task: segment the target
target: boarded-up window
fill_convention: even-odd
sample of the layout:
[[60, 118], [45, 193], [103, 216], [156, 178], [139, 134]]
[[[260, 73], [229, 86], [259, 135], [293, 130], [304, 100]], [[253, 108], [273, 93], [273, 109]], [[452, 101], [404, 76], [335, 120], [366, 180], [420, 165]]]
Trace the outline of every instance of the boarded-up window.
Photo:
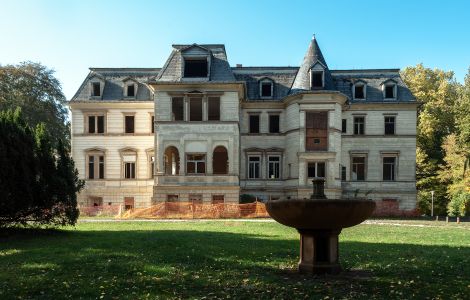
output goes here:
[[269, 115], [269, 132], [272, 133], [279, 133], [280, 131], [280, 119], [279, 115]]
[[172, 98], [172, 120], [175, 121], [183, 121], [184, 119], [184, 108], [183, 104], [184, 102], [182, 97], [176, 97]]
[[208, 120], [211, 121], [219, 121], [220, 119], [220, 98], [218, 97], [209, 97], [208, 100]]
[[253, 114], [249, 116], [249, 125], [250, 133], [258, 133], [260, 132], [259, 127], [259, 122], [260, 118], [259, 115], [255, 114]]
[[306, 151], [326, 151], [328, 148], [328, 141], [327, 137], [328, 133], [327, 131], [328, 117], [328, 112], [306, 112]]
[[125, 210], [133, 209], [135, 204], [134, 201], [134, 197], [125, 197], [124, 200], [124, 204]]
[[135, 117], [133, 116], [125, 116], [125, 133], [134, 133], [134, 125]]
[[208, 63], [207, 59], [185, 59], [184, 62], [184, 77], [207, 77], [208, 75]]
[[202, 112], [202, 98], [190, 98], [190, 121], [202, 121], [202, 117], [203, 113]]
[[224, 195], [212, 195], [212, 204], [223, 204], [224, 202]]

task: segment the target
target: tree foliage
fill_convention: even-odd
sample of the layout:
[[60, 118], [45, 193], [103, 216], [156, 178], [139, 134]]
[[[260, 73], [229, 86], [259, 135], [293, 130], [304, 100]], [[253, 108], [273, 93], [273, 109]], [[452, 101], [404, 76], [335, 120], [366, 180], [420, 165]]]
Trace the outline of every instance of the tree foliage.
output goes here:
[[24, 62], [17, 65], [12, 65], [0, 66], [0, 111], [4, 111], [9, 109], [14, 110], [19, 106], [22, 110], [22, 114], [27, 124], [34, 128], [41, 123], [45, 123], [45, 129], [51, 138], [56, 143], [60, 138], [68, 145], [70, 136], [69, 131], [69, 126], [67, 119], [66, 98], [62, 92], [60, 83], [54, 76], [54, 71], [38, 63], [28, 62]]
[[470, 76], [467, 75], [464, 85], [457, 83], [454, 78], [453, 72], [447, 72], [437, 69], [432, 70], [420, 64], [414, 67], [409, 67], [403, 70], [402, 77], [417, 99], [420, 104], [418, 112], [417, 141], [417, 170], [418, 206], [422, 212], [429, 213], [431, 198], [430, 191], [434, 190], [435, 213], [440, 214], [454, 212], [458, 204], [448, 204], [453, 201], [461, 201], [469, 192], [470, 181], [466, 166], [470, 161]]
[[45, 124], [40, 123], [34, 129], [28, 125], [22, 116], [21, 110], [19, 108], [14, 111], [8, 110], [0, 113], [0, 174], [0, 227], [19, 224], [27, 225], [34, 224], [46, 224], [59, 225], [74, 224], [78, 217], [76, 194], [83, 188], [83, 183], [78, 177], [78, 173], [66, 148], [61, 140], [55, 144], [46, 129]]

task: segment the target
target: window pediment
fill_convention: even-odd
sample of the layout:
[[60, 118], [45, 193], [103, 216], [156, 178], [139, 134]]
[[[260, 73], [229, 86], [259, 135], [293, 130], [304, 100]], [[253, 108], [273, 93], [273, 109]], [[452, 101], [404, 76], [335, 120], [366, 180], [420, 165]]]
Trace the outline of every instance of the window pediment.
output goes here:
[[89, 79], [89, 94], [91, 99], [102, 99], [104, 89], [105, 81], [104, 77], [98, 74], [93, 74]]
[[123, 92], [124, 98], [136, 98], [137, 93], [139, 85], [139, 82], [133, 78], [131, 77], [125, 77], [127, 78], [123, 79]]

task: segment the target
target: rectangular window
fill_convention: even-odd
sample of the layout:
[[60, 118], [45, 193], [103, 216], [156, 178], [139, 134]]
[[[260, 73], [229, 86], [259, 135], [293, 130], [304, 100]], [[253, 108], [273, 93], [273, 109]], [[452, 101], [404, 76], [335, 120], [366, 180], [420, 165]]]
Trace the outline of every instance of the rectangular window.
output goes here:
[[365, 98], [364, 91], [364, 85], [355, 85], [354, 92], [355, 92], [354, 97], [355, 95], [355, 99], [363, 99]]
[[271, 179], [279, 179], [280, 177], [280, 156], [269, 156], [268, 159], [268, 178]]
[[104, 156], [99, 156], [99, 166], [98, 171], [99, 175], [99, 179], [104, 179]]
[[185, 59], [184, 62], [184, 77], [207, 77], [208, 75], [208, 63], [207, 59]]
[[272, 97], [272, 83], [270, 82], [262, 82], [261, 85], [261, 96], [267, 98]]
[[260, 116], [256, 114], [251, 114], [253, 115], [249, 115], [249, 125], [250, 133], [258, 133], [260, 132], [259, 128], [260, 122]]
[[88, 157], [89, 165], [89, 169], [88, 167], [89, 173], [87, 174], [89, 174], [88, 178], [90, 179], [94, 179], [95, 177], [95, 163], [94, 158], [96, 157], [92, 156], [90, 156]]
[[342, 119], [342, 133], [347, 133], [347, 119]]
[[100, 90], [100, 83], [98, 82], [93, 82], [92, 87], [93, 91], [92, 92], [92, 96], [100, 96], [101, 91]]
[[341, 164], [341, 179], [342, 181], [346, 181], [346, 173], [347, 175], [346, 171], [347, 172], [346, 166], [342, 166]]
[[125, 210], [128, 210], [133, 209], [135, 204], [134, 197], [124, 197], [124, 206]]
[[201, 194], [189, 194], [189, 202], [192, 202], [194, 204], [202, 204], [203, 202], [203, 198]]
[[386, 85], [385, 88], [385, 98], [395, 98], [394, 92], [395, 88], [395, 86], [393, 85]]
[[386, 181], [393, 181], [395, 180], [396, 166], [396, 157], [383, 157], [383, 180]]
[[179, 200], [179, 196], [176, 194], [167, 194], [167, 201], [170, 202], [177, 202]]
[[224, 195], [212, 195], [212, 204], [223, 204], [224, 202]]
[[190, 117], [189, 121], [202, 121], [202, 115], [203, 117], [202, 108], [202, 98], [190, 98], [190, 113], [189, 111]]
[[130, 84], [132, 85], [128, 85], [127, 88], [127, 96], [130, 97], [134, 97], [135, 95], [135, 89], [134, 84]]
[[269, 132], [272, 133], [279, 133], [280, 131], [280, 116], [278, 115], [269, 115]]
[[328, 112], [306, 112], [306, 151], [324, 151], [328, 150]]
[[323, 87], [323, 71], [311, 71], [311, 84], [312, 88], [319, 88]]
[[88, 116], [88, 133], [97, 133], [101, 134], [104, 133], [104, 128], [105, 124], [104, 117], [103, 115], [92, 115]]
[[187, 154], [186, 159], [186, 170], [187, 174], [193, 174], [191, 175], [198, 174], [205, 174], [205, 168], [206, 160], [205, 162], [206, 157], [205, 154]]
[[175, 121], [183, 121], [184, 119], [184, 99], [181, 97], [176, 97], [172, 98], [172, 120]]
[[261, 178], [260, 177], [261, 157], [259, 156], [249, 156], [248, 161], [249, 161], [248, 166], [248, 178], [253, 179]]
[[354, 134], [357, 135], [364, 135], [365, 131], [365, 117], [354, 117]]
[[395, 133], [395, 117], [393, 116], [385, 116], [384, 119], [385, 136], [386, 135], [394, 135]]
[[325, 178], [326, 176], [326, 167], [325, 162], [311, 162], [309, 163], [308, 164], [307, 172], [308, 174], [308, 178], [313, 178], [318, 177]]
[[134, 125], [135, 117], [133, 116], [125, 116], [125, 133], [134, 133]]
[[125, 178], [128, 179], [134, 179], [135, 177], [135, 162], [125, 162], [124, 166], [125, 170]]
[[154, 133], [155, 131], [155, 117], [153, 116], [151, 116], [151, 133]]
[[154, 171], [155, 163], [155, 158], [154, 156], [150, 156], [150, 160], [149, 164], [150, 162], [149, 168], [150, 166], [150, 178], [154, 178], [153, 177], [155, 173]]
[[365, 176], [366, 164], [365, 157], [352, 157], [352, 177], [351, 179], [355, 181], [361, 181], [365, 180]]
[[208, 100], [208, 120], [211, 121], [219, 121], [220, 119], [220, 97], [209, 97]]

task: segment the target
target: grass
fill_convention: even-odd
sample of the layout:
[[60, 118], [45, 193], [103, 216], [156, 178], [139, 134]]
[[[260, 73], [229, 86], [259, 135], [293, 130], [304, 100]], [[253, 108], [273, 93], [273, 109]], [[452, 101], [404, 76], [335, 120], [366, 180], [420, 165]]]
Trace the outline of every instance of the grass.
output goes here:
[[345, 272], [339, 276], [307, 276], [297, 274], [295, 270], [298, 259], [299, 244], [297, 231], [275, 223], [261, 223], [230, 221], [152, 222], [98, 222], [80, 223], [76, 226], [60, 230], [11, 230], [0, 233], [0, 299], [161, 299], [174, 298], [301, 299], [305, 298], [368, 299], [468, 299], [470, 292], [470, 227], [453, 225], [414, 227], [382, 224], [361, 225], [344, 230], [340, 237], [340, 255]]

